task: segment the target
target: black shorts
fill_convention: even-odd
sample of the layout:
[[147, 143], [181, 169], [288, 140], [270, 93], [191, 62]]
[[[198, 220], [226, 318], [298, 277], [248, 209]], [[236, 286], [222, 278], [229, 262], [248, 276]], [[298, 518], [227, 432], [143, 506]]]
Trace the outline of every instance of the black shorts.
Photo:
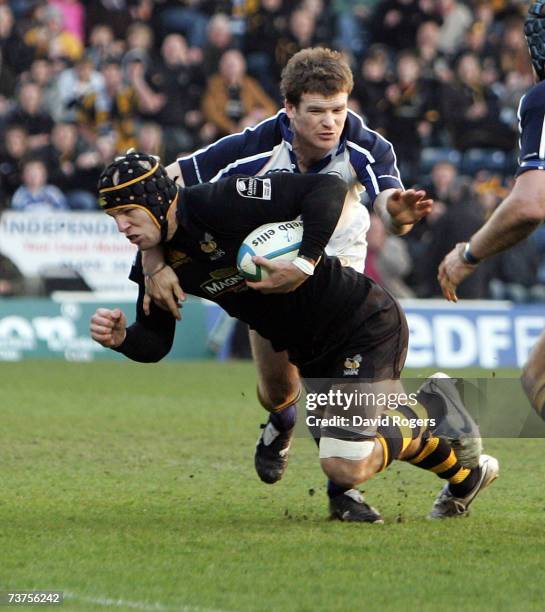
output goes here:
[[[300, 373], [303, 378], [366, 380], [375, 382], [391, 379], [399, 379], [407, 356], [409, 334], [406, 318], [398, 302], [379, 285], [374, 284], [362, 308], [361, 316], [354, 315], [356, 320], [360, 320], [360, 324], [351, 330], [349, 334], [333, 353], [322, 359], [300, 366]], [[366, 315], [379, 302], [381, 307]]]

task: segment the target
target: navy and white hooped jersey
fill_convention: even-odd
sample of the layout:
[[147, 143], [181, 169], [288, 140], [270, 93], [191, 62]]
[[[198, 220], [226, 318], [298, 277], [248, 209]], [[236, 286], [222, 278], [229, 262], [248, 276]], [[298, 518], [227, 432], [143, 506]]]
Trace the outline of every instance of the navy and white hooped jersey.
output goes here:
[[526, 171], [538, 169], [545, 170], [545, 80], [533, 87], [521, 98], [518, 111], [519, 127], [519, 165], [516, 174], [518, 176]]
[[[326, 249], [328, 255], [336, 255], [346, 264], [363, 272], [367, 248], [366, 235], [370, 224], [369, 211], [361, 202], [362, 191], [366, 192], [368, 202], [371, 206], [378, 193], [388, 188], [403, 188], [392, 145], [376, 132], [368, 128], [357, 114], [349, 111], [339, 144], [321, 160], [309, 169], [308, 173], [331, 173], [340, 176], [347, 184], [349, 188], [340, 220]], [[206, 182], [213, 182], [234, 174], [259, 175], [275, 172], [300, 172], [292, 146], [294, 136], [286, 112], [282, 109], [274, 116], [243, 132], [225, 137], [189, 156], [177, 159], [184, 183], [189, 186]]]

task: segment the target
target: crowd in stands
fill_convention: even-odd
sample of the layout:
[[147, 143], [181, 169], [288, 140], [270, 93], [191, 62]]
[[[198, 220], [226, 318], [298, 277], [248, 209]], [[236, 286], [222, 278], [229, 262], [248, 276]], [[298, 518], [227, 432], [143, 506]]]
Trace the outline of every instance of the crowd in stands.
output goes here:
[[[517, 108], [520, 97], [534, 82], [522, 26], [527, 1], [523, 0], [87, 0], [0, 0], [0, 210], [96, 210], [95, 184], [102, 168], [130, 146], [162, 157], [167, 163], [220, 137], [244, 129], [275, 113], [282, 103], [278, 86], [281, 70], [293, 53], [305, 47], [323, 44], [346, 52], [356, 79], [349, 106], [394, 144], [404, 184], [425, 187], [437, 202], [433, 214], [404, 240], [387, 236], [377, 219], [372, 220], [367, 271], [401, 297], [432, 297], [440, 294], [435, 277], [438, 263], [456, 242], [466, 239], [487, 218], [509, 190], [516, 165]], [[518, 301], [545, 300], [540, 284], [545, 280], [545, 233], [538, 231], [534, 239], [483, 266], [460, 290], [461, 297], [512, 299]]]

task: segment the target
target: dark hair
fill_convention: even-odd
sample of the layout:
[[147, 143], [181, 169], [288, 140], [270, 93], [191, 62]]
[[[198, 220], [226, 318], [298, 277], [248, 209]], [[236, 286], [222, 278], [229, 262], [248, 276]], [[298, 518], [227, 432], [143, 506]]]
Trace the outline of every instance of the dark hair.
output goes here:
[[353, 77], [352, 72], [344, 56], [339, 52], [327, 48], [317, 47], [301, 50], [292, 56], [283, 70], [280, 85], [282, 94], [289, 103], [298, 106], [303, 93], [316, 93], [326, 96], [331, 96], [341, 92], [351, 93], [353, 86]]

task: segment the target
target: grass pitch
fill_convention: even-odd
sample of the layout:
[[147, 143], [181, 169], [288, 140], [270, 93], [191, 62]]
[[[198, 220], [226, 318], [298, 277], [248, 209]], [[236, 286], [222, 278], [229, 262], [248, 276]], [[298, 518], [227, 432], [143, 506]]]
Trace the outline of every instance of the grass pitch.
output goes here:
[[385, 515], [385, 526], [345, 524], [327, 521], [324, 481], [311, 439], [296, 439], [286, 479], [274, 486], [261, 485], [253, 470], [253, 450], [262, 414], [255, 401], [252, 363], [168, 363], [156, 365], [121, 363], [70, 364], [58, 362], [0, 363], [2, 430], [0, 516], [0, 589], [64, 590], [66, 610], [118, 609], [207, 611], [414, 610], [543, 610], [543, 582], [545, 563], [545, 440], [487, 440], [486, 450], [500, 459], [502, 477], [476, 501], [470, 518], [436, 523], [424, 519], [442, 482], [431, 474], [398, 463], [366, 485], [367, 498]]

